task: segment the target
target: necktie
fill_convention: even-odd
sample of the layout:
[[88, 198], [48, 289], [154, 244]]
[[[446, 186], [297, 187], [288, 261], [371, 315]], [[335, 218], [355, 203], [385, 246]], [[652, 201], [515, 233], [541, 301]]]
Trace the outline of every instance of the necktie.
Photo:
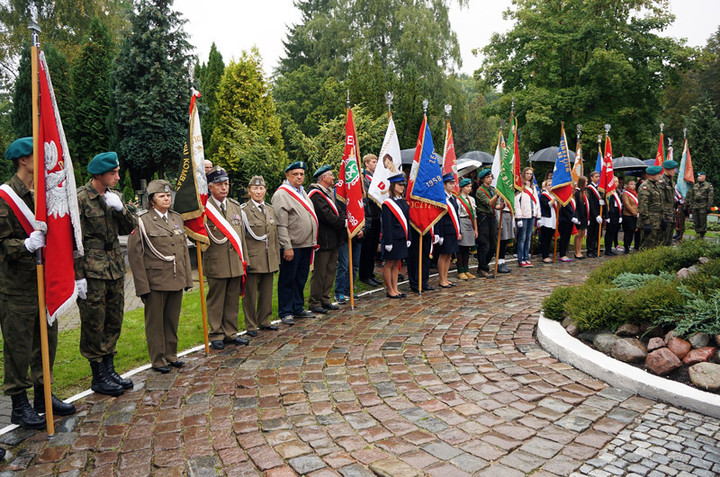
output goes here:
[[262, 204], [261, 203], [258, 207], [262, 215], [263, 214], [264, 216], [264, 205]]
[[226, 204], [223, 202], [221, 205], [221, 210], [224, 218], [225, 216], [226, 218]]
[[165, 223], [168, 224], [168, 219], [166, 215], [162, 215], [164, 216], [162, 217]]

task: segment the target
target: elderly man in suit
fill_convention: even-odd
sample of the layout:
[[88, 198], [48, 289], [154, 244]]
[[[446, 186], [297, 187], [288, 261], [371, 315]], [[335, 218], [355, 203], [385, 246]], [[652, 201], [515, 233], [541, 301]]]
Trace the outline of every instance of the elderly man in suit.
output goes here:
[[258, 336], [258, 328], [262, 330], [277, 331], [278, 327], [271, 324], [270, 319], [272, 312], [273, 273], [279, 270], [280, 259], [275, 212], [272, 206], [264, 202], [266, 191], [265, 182], [263, 176], [255, 176], [250, 179], [248, 190], [251, 199], [241, 205], [241, 213], [244, 225], [243, 230], [244, 237], [247, 248], [248, 261], [245, 290], [243, 305], [247, 334], [252, 337]]

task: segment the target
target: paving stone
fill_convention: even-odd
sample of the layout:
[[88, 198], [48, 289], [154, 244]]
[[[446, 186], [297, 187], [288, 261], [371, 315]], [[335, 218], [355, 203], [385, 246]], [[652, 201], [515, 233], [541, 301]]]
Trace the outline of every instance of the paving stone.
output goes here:
[[443, 442], [434, 442], [422, 446], [422, 449], [432, 455], [442, 460], [449, 460], [463, 453], [461, 451]]
[[376, 475], [383, 477], [412, 477], [420, 475], [417, 470], [405, 463], [395, 458], [385, 458], [371, 463], [369, 467]]

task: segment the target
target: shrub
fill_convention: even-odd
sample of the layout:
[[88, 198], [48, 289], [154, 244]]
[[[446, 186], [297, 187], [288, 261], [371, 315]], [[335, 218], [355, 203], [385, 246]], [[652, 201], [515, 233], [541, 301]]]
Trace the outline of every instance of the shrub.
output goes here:
[[586, 285], [580, 287], [569, 297], [564, 309], [575, 321], [579, 329], [583, 331], [595, 331], [605, 329], [615, 329], [619, 321], [623, 321], [626, 314], [626, 305], [630, 291], [610, 287], [606, 285]]
[[611, 281], [615, 287], [623, 289], [636, 289], [641, 287], [651, 281], [659, 279], [667, 281], [673, 280], [676, 276], [671, 273], [662, 271], [659, 275], [630, 273], [626, 272], [619, 275]]
[[713, 290], [707, 298], [693, 293], [685, 285], [680, 285], [679, 291], [686, 300], [684, 304], [676, 306], [655, 320], [655, 324], [673, 327], [679, 336], [688, 336], [697, 332], [703, 332], [712, 335], [720, 334], [720, 290]]
[[565, 304], [576, 291], [577, 287], [567, 286], [561, 286], [556, 288], [552, 293], [543, 300], [542, 309], [544, 314], [547, 318], [559, 321], [565, 318], [566, 314], [565, 309]]
[[618, 326], [624, 322], [629, 322], [637, 324], [644, 323], [651, 323], [671, 310], [681, 306], [686, 300], [678, 290], [678, 282], [675, 280], [669, 280], [659, 277], [655, 277], [655, 279], [647, 282], [642, 286], [632, 291], [628, 296], [623, 315], [618, 317]]
[[720, 288], [720, 259], [714, 259], [701, 267], [698, 273], [691, 275], [682, 281], [682, 284], [687, 287], [689, 291], [697, 293], [707, 297], [709, 293]]

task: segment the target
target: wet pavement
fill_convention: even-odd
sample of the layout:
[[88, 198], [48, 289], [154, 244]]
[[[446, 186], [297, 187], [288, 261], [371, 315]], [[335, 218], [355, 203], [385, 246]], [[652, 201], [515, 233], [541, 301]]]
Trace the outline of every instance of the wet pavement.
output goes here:
[[346, 306], [319, 319], [301, 320], [293, 327], [282, 326], [280, 332], [262, 332], [249, 346], [187, 355], [185, 368], [163, 375], [148, 371], [133, 376], [136, 388], [117, 399], [93, 394], [78, 402], [78, 415], [56, 421], [56, 435], [49, 441], [46, 435], [17, 429], [0, 437], [0, 442], [12, 454], [0, 470], [0, 475], [144, 475], [391, 476], [436, 475], [440, 476], [665, 475], [718, 475], [720, 471], [719, 421], [617, 390], [555, 359], [540, 348], [533, 335], [542, 299], [556, 286], [581, 282], [600, 261], [585, 261], [526, 269], [512, 268], [512, 273], [494, 280], [475, 279], [450, 289], [414, 294], [403, 300], [389, 300], [380, 292], [358, 299], [354, 312]]

